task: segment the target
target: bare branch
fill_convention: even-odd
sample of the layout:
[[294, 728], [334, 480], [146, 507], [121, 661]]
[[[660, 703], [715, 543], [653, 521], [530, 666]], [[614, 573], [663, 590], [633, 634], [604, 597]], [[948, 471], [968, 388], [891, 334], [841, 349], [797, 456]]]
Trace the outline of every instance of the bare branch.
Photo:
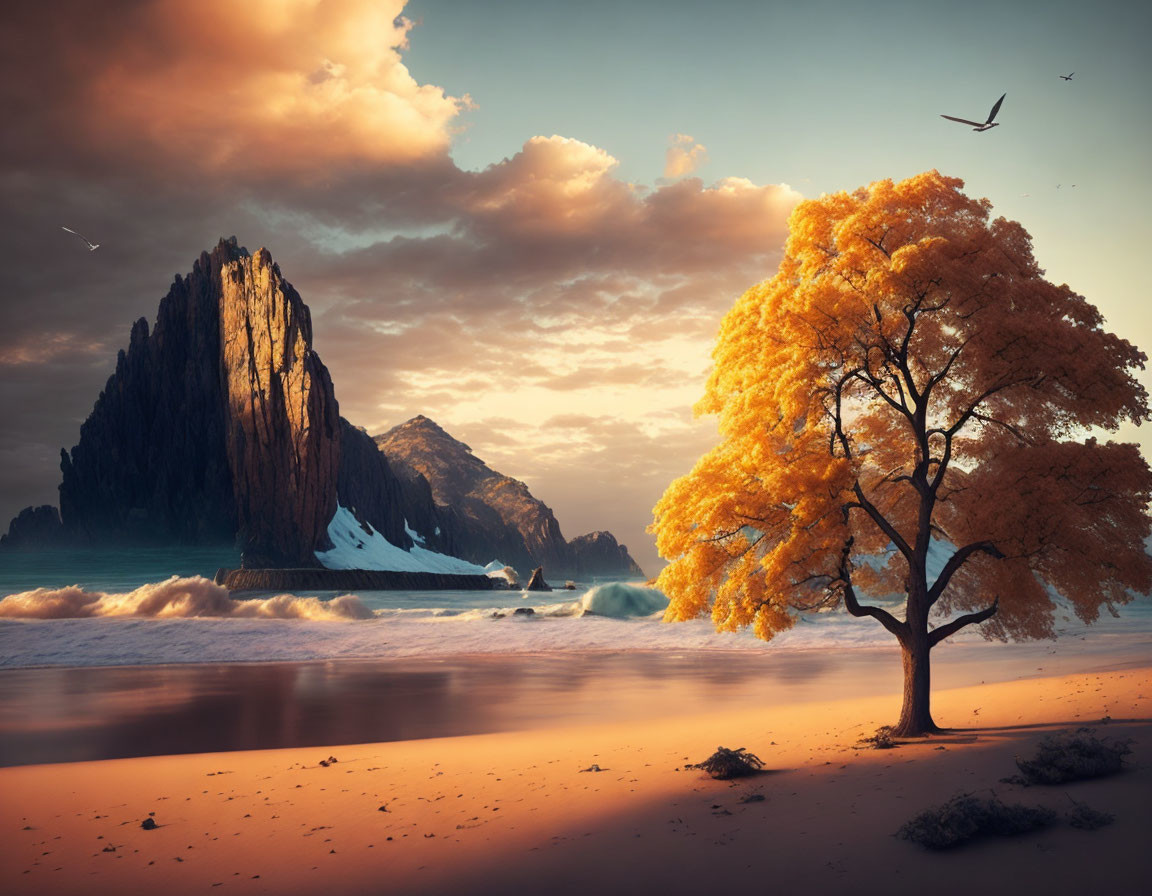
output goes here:
[[862, 240], [863, 239], [887, 257], [891, 258], [890, 252], [882, 246], [884, 238], [888, 235], [889, 230], [886, 230], [879, 241], [874, 240], [869, 237], [861, 235]]
[[969, 544], [957, 550], [948, 561], [927, 594], [928, 606], [932, 606], [939, 600], [955, 572], [975, 553], [984, 553], [996, 559], [1005, 559], [1005, 554], [992, 542], [982, 541]]
[[1031, 444], [1028, 438], [1019, 431], [1015, 426], [980, 413], [973, 413], [972, 418], [990, 425], [996, 425], [1005, 429], [1009, 432], [1019, 441], [1025, 444]]
[[950, 356], [947, 362], [941, 370], [931, 378], [925, 390], [926, 394], [931, 392], [934, 387], [946, 377], [954, 363], [966, 346], [974, 337], [971, 335], [964, 340]]
[[962, 616], [942, 626], [936, 628], [929, 632], [929, 649], [969, 625], [981, 623], [992, 617], [998, 610], [998, 595], [994, 600], [993, 604], [981, 611]]
[[[859, 507], [864, 510], [882, 531], [911, 562], [913, 554], [912, 549], [905, 540], [864, 494], [858, 480], [854, 485], [853, 490], [859, 502]], [[848, 507], [857, 505], [853, 504]]]
[[845, 544], [842, 552], [839, 569], [843, 590], [844, 605], [848, 612], [855, 617], [873, 617], [902, 642], [906, 639], [907, 625], [897, 619], [881, 608], [868, 605], [861, 605], [857, 600], [851, 580], [850, 552], [855, 539], [851, 536]]

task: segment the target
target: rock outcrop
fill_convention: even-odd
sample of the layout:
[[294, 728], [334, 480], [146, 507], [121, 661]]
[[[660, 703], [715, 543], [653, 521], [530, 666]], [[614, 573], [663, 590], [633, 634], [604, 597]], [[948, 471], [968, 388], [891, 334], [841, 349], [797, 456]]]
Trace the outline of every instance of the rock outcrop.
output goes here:
[[429, 483], [422, 476], [399, 475], [366, 431], [341, 418], [341, 459], [338, 483], [338, 495], [340, 504], [351, 511], [362, 522], [368, 523], [394, 545], [408, 550], [414, 543], [408, 529], [421, 536], [425, 548], [458, 557], [452, 514], [445, 508], [439, 508], [434, 501]]
[[626, 547], [620, 544], [610, 532], [598, 531], [576, 537], [569, 542], [574, 573], [577, 578], [590, 579], [598, 576], [611, 575], [625, 575], [644, 578], [644, 572], [629, 554]]
[[[128, 349], [119, 352], [116, 368], [80, 431], [80, 440], [70, 453], [61, 451], [60, 515], [67, 535], [76, 544], [141, 543], [232, 543], [237, 527], [231, 473], [225, 448], [226, 414], [221, 400], [219, 309], [205, 269], [208, 256], [204, 254], [188, 278], [177, 278], [160, 305], [154, 330], [141, 318], [132, 326]], [[214, 255], [236, 250], [222, 243]]]
[[232, 477], [238, 528], [237, 535], [246, 567], [317, 566], [314, 551], [328, 548], [327, 526], [336, 511], [341, 429], [338, 407], [329, 373], [313, 350], [310, 311], [264, 248], [251, 255], [223, 241], [213, 256], [202, 256], [200, 265], [209, 264], [208, 286], [219, 291], [221, 369], [226, 425], [226, 450]]
[[553, 590], [551, 586], [544, 580], [542, 567], [536, 567], [533, 571], [525, 590], [530, 591], [549, 592]]
[[251, 256], [234, 238], [201, 255], [188, 277], [177, 277], [160, 306], [153, 332], [143, 318], [133, 325], [128, 350], [120, 353], [115, 371], [81, 430], [80, 442], [70, 453], [62, 452], [61, 517], [65, 531], [77, 543], [238, 543], [248, 566], [316, 566], [313, 550], [329, 547], [325, 528], [335, 511], [340, 442], [338, 407], [328, 372], [313, 351], [309, 310], [264, 249]]
[[442, 530], [452, 533], [452, 554], [481, 565], [496, 557], [523, 571], [541, 566], [561, 575], [570, 575], [580, 578], [644, 575], [636, 563], [609, 533], [594, 533], [567, 543], [551, 508], [533, 496], [524, 483], [494, 471], [472, 453], [472, 449], [422, 414], [374, 438], [394, 470], [413, 482], [427, 482], [442, 522]]
[[57, 507], [50, 505], [24, 508], [11, 522], [7, 534], [0, 536], [0, 547], [15, 550], [42, 550], [61, 546], [65, 541], [65, 535]]

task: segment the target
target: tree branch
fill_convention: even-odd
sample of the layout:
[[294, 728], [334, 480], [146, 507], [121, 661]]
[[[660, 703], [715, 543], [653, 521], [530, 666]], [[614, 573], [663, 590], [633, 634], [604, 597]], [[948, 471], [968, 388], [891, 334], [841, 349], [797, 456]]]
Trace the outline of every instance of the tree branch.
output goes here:
[[938, 577], [929, 590], [927, 596], [929, 608], [939, 600], [955, 572], [974, 554], [978, 552], [985, 553], [996, 559], [1002, 559], [1006, 557], [997, 546], [990, 541], [973, 542], [957, 550], [949, 559]]
[[913, 550], [892, 525], [866, 497], [858, 481], [854, 485], [853, 491], [859, 502], [859, 506], [863, 509], [882, 531], [911, 562]]
[[1015, 426], [980, 413], [973, 413], [972, 418], [990, 425], [996, 425], [1002, 427], [1012, 434], [1016, 439], [1022, 443], [1027, 445], [1031, 444], [1028, 438], [1021, 433]]
[[994, 600], [993, 604], [981, 611], [962, 616], [942, 626], [936, 628], [929, 632], [929, 649], [969, 625], [981, 623], [992, 617], [998, 610], [998, 595]]
[[905, 640], [907, 626], [882, 608], [860, 604], [857, 599], [851, 581], [851, 569], [849, 559], [851, 549], [854, 542], [854, 537], [849, 537], [842, 552], [839, 569], [840, 580], [843, 584], [843, 597], [845, 607], [850, 614], [856, 617], [873, 617], [902, 642]]
[[925, 389], [925, 395], [930, 394], [936, 385], [945, 379], [954, 363], [967, 345], [972, 340], [973, 336], [968, 336], [950, 356], [947, 362], [944, 366], [938, 373], [931, 377]]

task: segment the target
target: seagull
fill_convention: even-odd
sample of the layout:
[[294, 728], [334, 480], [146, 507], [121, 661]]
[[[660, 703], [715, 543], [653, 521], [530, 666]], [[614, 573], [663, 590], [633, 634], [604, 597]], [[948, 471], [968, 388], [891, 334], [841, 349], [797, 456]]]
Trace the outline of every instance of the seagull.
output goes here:
[[63, 230], [73, 234], [80, 238], [87, 246], [90, 251], [94, 251], [100, 247], [100, 244], [94, 244], [78, 232], [66, 227], [61, 226]]
[[1074, 72], [1068, 75], [1064, 75], [1058, 76], [1062, 79], [1068, 81], [1072, 80], [1072, 78], [1074, 74]]
[[972, 125], [974, 130], [980, 132], [998, 126], [999, 123], [993, 121], [1006, 95], [1006, 92], [994, 105], [986, 121], [982, 123], [956, 117], [945, 115], [940, 116], [953, 121]]

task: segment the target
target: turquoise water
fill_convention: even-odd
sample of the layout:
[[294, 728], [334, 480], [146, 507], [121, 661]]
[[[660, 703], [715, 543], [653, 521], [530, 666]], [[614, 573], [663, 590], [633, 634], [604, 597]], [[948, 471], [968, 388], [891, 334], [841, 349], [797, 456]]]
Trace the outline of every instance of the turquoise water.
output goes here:
[[114, 593], [129, 591], [147, 583], [161, 581], [173, 575], [213, 577], [220, 567], [239, 567], [240, 552], [224, 547], [206, 548], [144, 548], [128, 550], [85, 550], [38, 552], [0, 552], [0, 597], [37, 588], [60, 588], [78, 584], [86, 590]]
[[[239, 567], [239, 552], [226, 547], [205, 548], [144, 548], [128, 550], [83, 550], [33, 553], [0, 552], [0, 597], [39, 588], [61, 588], [76, 584], [88, 591], [122, 593], [175, 576], [201, 576], [211, 579], [220, 567]], [[495, 607], [513, 607], [524, 602], [520, 591], [364, 591], [357, 594], [371, 610], [421, 610], [462, 611]], [[1152, 631], [1152, 596], [1143, 596], [1120, 608], [1121, 620], [1113, 620], [1106, 612], [1102, 613], [1101, 623], [1108, 629], [1128, 626]], [[597, 578], [575, 582], [576, 592], [563, 590], [564, 580], [550, 580], [555, 592], [531, 594], [531, 605], [539, 607], [571, 602], [595, 585], [614, 580]], [[325, 600], [335, 596], [335, 592], [302, 591], [294, 593], [301, 597], [314, 596]], [[821, 619], [821, 613], [803, 617], [815, 623]]]
[[[220, 567], [239, 567], [239, 552], [226, 548], [148, 548], [128, 550], [92, 550], [31, 553], [0, 553], [0, 597], [41, 588], [58, 589], [77, 584], [86, 591], [122, 593], [175, 576], [201, 576], [211, 579]], [[362, 591], [357, 593], [366, 606], [374, 610], [464, 610], [512, 606], [522, 601], [521, 591]], [[565, 580], [551, 580], [554, 592], [532, 593], [532, 605], [539, 607], [571, 602], [596, 584], [614, 580], [597, 578], [575, 582], [576, 591], [564, 591]], [[295, 596], [331, 599], [337, 592], [295, 591]], [[242, 596], [267, 597], [272, 593], [254, 593]]]
[[[39, 588], [61, 590], [77, 584], [86, 591], [122, 595], [113, 602], [125, 608], [113, 618], [78, 618], [69, 612], [0, 620], [0, 666], [89, 665], [225, 661], [271, 661], [350, 656], [356, 657], [568, 650], [762, 649], [750, 631], [718, 634], [708, 618], [672, 625], [662, 624], [659, 614], [646, 618], [614, 618], [611, 612], [582, 617], [582, 604], [598, 581], [581, 581], [570, 591], [553, 579], [553, 592], [491, 591], [360, 591], [355, 596], [374, 615], [368, 623], [340, 615], [338, 604], [328, 604], [339, 592], [302, 592], [265, 603], [278, 604], [259, 618], [186, 618], [221, 615], [218, 608], [202, 614], [202, 601], [220, 601], [219, 590], [201, 581], [170, 586], [190, 596], [188, 602], [138, 614], [132, 608], [154, 601], [156, 588], [143, 587], [177, 576], [213, 576], [218, 567], [238, 565], [236, 552], [220, 549], [86, 551], [31, 554], [0, 554], [0, 597]], [[892, 645], [891, 636], [871, 620], [855, 619], [842, 610], [801, 615], [794, 628], [773, 640], [773, 648], [842, 648]], [[1095, 625], [1085, 626], [1063, 605], [1053, 619], [1061, 644], [1087, 639], [1100, 645], [1126, 643], [1152, 654], [1152, 598], [1143, 596], [1120, 608], [1118, 618], [1104, 612]], [[971, 627], [949, 641], [980, 641], [980, 633]], [[235, 594], [240, 605], [275, 594]], [[879, 601], [899, 615], [900, 602]], [[514, 610], [531, 607], [532, 616], [515, 616]], [[44, 606], [58, 599], [47, 593]]]

